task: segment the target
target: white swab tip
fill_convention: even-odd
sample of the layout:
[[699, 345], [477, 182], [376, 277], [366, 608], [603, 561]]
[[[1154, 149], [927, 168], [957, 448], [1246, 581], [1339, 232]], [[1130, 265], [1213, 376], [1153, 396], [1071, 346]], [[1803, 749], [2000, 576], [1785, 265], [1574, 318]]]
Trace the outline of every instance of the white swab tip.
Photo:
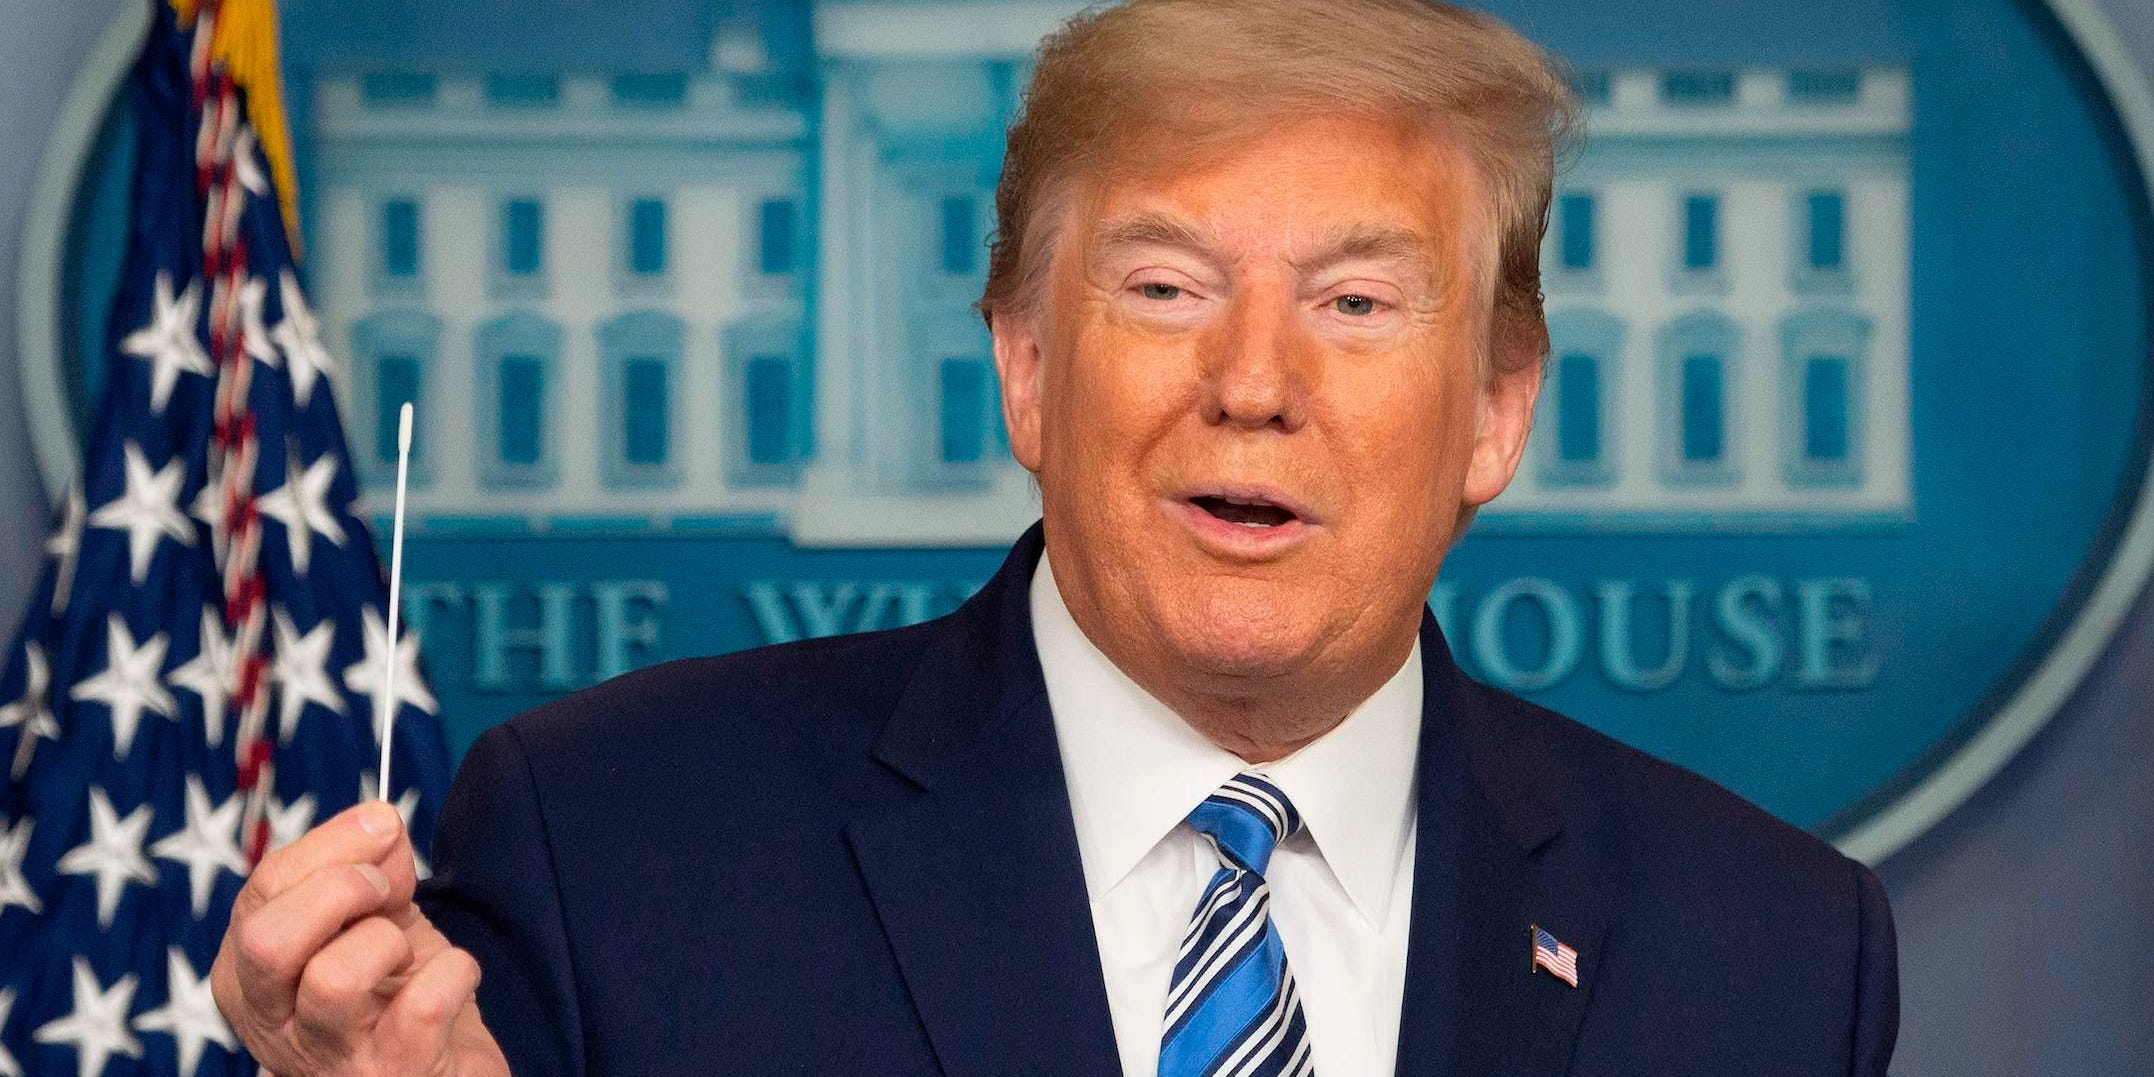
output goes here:
[[407, 401], [401, 406], [399, 418], [399, 426], [398, 441], [400, 454], [408, 454], [411, 445], [413, 412], [413, 404]]

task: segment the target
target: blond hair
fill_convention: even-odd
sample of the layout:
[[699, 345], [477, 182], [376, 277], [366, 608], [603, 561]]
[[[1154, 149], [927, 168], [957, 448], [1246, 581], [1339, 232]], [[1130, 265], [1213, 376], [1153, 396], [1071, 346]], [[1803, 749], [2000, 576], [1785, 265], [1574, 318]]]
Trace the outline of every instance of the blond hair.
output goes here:
[[1082, 11], [1044, 40], [1020, 116], [1008, 132], [986, 288], [976, 307], [991, 326], [996, 313], [1022, 314], [1035, 308], [1056, 237], [1053, 227], [1078, 176], [1108, 177], [1127, 161], [1185, 160], [1221, 149], [1267, 124], [1297, 116], [1351, 114], [1403, 120], [1457, 139], [1482, 181], [1497, 229], [1492, 350], [1505, 370], [1541, 362], [1549, 348], [1541, 298], [1539, 256], [1557, 160], [1569, 145], [1579, 111], [1560, 62], [1495, 18], [1434, 0], [1132, 0], [1119, 6]]

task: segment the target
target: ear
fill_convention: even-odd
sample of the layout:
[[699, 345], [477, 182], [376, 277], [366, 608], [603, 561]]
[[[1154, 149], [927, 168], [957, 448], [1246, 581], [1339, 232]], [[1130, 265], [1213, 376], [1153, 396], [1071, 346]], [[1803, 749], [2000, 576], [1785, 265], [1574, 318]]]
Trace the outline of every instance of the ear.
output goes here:
[[994, 359], [1000, 388], [1003, 418], [1013, 456], [1027, 470], [1038, 475], [1041, 463], [1041, 388], [1043, 367], [1040, 342], [1032, 315], [998, 311], [991, 320]]
[[1515, 368], [1492, 371], [1481, 393], [1473, 452], [1462, 493], [1465, 504], [1474, 509], [1492, 500], [1506, 488], [1518, 469], [1532, 424], [1535, 405], [1542, 383], [1543, 365], [1536, 355], [1523, 362], [1504, 362], [1508, 357], [1499, 355], [1491, 358], [1498, 366]]

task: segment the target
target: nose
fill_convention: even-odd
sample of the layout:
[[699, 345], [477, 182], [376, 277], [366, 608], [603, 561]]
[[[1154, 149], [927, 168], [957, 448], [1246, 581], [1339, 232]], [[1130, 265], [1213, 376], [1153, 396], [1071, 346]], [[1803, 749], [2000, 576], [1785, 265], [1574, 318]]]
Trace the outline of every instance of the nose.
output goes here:
[[1307, 419], [1308, 373], [1313, 345], [1298, 319], [1293, 298], [1255, 287], [1238, 294], [1204, 350], [1207, 359], [1202, 409], [1208, 423], [1254, 430], [1273, 428], [1289, 433], [1299, 429]]

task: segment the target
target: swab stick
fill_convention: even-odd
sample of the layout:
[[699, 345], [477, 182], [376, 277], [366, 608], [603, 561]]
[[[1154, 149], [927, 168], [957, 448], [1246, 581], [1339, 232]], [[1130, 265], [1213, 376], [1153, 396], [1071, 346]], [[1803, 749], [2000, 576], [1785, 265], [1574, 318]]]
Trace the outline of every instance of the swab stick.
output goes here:
[[396, 711], [395, 676], [399, 660], [397, 639], [400, 597], [401, 566], [405, 513], [405, 498], [412, 433], [413, 405], [407, 400], [400, 409], [398, 435], [398, 460], [392, 534], [392, 551], [386, 621], [388, 638], [384, 664], [382, 689], [378, 697], [380, 758], [378, 772], [378, 797], [384, 801], [390, 801], [391, 745]]

